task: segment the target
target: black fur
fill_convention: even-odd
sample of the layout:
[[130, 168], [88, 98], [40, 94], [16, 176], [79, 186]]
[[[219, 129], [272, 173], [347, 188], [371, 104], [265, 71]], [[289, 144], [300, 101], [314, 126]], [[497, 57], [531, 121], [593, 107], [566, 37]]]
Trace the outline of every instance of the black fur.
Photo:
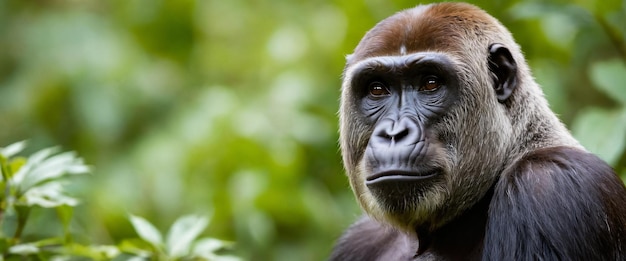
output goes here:
[[386, 259], [389, 260], [408, 260], [415, 256], [416, 250], [412, 249], [411, 246], [417, 246], [417, 241], [390, 227], [378, 223], [367, 217], [363, 217], [362, 219], [353, 224], [339, 240], [329, 260], [362, 261], [370, 261]]
[[622, 182], [608, 165], [592, 154], [572, 148], [560, 147], [542, 149], [528, 154], [502, 176], [496, 187], [490, 208], [483, 255], [484, 260], [626, 260], [626, 192]]

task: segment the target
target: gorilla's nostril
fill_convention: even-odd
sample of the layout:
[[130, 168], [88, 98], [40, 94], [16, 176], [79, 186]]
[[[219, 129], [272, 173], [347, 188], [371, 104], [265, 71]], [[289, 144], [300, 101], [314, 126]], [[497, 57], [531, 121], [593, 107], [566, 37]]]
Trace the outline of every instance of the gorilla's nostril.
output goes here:
[[379, 134], [377, 135], [382, 138], [389, 141], [398, 142], [408, 136], [409, 132], [409, 130], [407, 129], [401, 129], [401, 130], [390, 133], [384, 131]]
[[410, 130], [406, 129], [401, 130], [401, 131], [394, 135], [392, 135], [392, 137], [395, 141], [399, 141], [403, 139], [408, 136]]

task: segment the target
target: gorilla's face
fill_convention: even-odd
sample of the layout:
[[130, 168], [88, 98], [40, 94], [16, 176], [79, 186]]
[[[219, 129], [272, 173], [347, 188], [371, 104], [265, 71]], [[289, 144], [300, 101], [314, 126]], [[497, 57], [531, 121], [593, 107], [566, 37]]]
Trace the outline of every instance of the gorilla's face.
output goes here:
[[445, 161], [446, 157], [437, 133], [433, 132], [433, 127], [451, 107], [458, 96], [458, 80], [453, 65], [446, 56], [434, 53], [417, 53], [403, 56], [369, 58], [357, 64], [351, 72], [351, 96], [356, 110], [352, 115], [358, 115], [360, 120], [370, 131], [369, 137], [361, 137], [368, 140], [360, 165], [359, 186], [366, 185], [362, 189], [368, 191], [384, 212], [400, 216], [414, 216], [420, 207], [432, 208], [431, 204], [438, 204], [427, 200], [437, 196], [445, 186], [445, 172], [449, 170]]
[[[511, 89], [503, 85], [507, 77], [514, 75], [515, 65], [508, 50], [500, 45], [491, 45], [487, 39], [470, 41], [458, 32], [454, 24], [468, 22], [461, 17], [439, 16], [437, 12], [428, 6], [399, 13], [381, 22], [366, 35], [347, 62], [342, 90], [341, 127], [342, 152], [352, 187], [363, 208], [374, 217], [411, 230], [417, 226], [438, 227], [479, 200], [493, 183], [505, 157], [506, 139], [510, 134], [510, 126], [502, 119], [506, 118], [499, 102], [507, 99]], [[443, 24], [432, 27], [436, 20]]]

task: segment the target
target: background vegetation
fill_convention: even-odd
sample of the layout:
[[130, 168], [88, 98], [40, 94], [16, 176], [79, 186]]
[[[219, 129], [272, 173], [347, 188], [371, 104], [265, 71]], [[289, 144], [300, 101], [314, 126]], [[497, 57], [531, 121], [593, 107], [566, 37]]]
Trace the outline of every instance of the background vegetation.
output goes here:
[[[420, 2], [404, 0], [327, 0], [295, 1], [267, 0], [108, 0], [0, 0], [0, 148], [27, 138], [30, 143], [23, 154], [54, 145], [77, 152], [93, 168], [92, 175], [80, 175], [67, 189], [82, 202], [74, 209], [74, 218], [66, 223], [57, 221], [55, 210], [34, 208], [21, 236], [25, 242], [68, 232], [75, 241], [87, 244], [114, 244], [125, 238], [139, 237], [129, 218], [129, 213], [149, 219], [162, 232], [184, 214], [212, 216], [203, 235], [236, 242], [237, 254], [247, 260], [324, 260], [336, 238], [360, 213], [343, 173], [337, 142], [337, 105], [344, 56], [350, 53], [364, 33], [378, 21], [402, 9], [414, 6]], [[623, 177], [626, 173], [626, 0], [588, 1], [474, 1], [513, 31], [552, 106], [583, 144], [614, 166]]]

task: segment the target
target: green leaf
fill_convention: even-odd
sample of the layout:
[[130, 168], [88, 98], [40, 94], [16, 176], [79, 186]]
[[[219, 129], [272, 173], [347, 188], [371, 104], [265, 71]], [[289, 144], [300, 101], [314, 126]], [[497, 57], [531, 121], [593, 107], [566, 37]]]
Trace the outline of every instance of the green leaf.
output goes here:
[[68, 244], [63, 244], [63, 253], [68, 256], [73, 257], [69, 260], [76, 260], [76, 257], [86, 257], [90, 260], [110, 260], [117, 256], [121, 253], [118, 247], [110, 245], [84, 245], [72, 243]]
[[204, 238], [197, 241], [194, 245], [192, 252], [192, 257], [199, 257], [207, 260], [216, 261], [239, 261], [243, 259], [235, 256], [227, 255], [220, 255], [216, 254], [217, 251], [231, 248], [234, 244], [233, 242], [225, 241], [220, 240], [212, 238]]
[[128, 239], [122, 240], [122, 242], [118, 244], [118, 249], [124, 253], [131, 254], [140, 257], [146, 257], [155, 256], [158, 254], [154, 254], [158, 251], [154, 248], [156, 247], [145, 240], [135, 238], [133, 239]]
[[22, 184], [32, 170], [47, 158], [59, 149], [57, 148], [46, 148], [48, 149], [43, 149], [35, 153], [29, 157], [26, 163], [19, 170], [13, 177], [13, 182], [18, 185]]
[[73, 213], [73, 207], [69, 205], [62, 205], [56, 208], [57, 215], [63, 226], [63, 228], [66, 238], [67, 242], [71, 242], [71, 234], [69, 229], [70, 223], [72, 219]]
[[572, 129], [574, 135], [584, 147], [604, 160], [613, 165], [617, 162], [626, 144], [626, 109], [619, 111], [608, 111], [595, 108], [593, 108], [582, 111], [574, 121]]
[[[66, 174], [83, 174], [89, 172], [89, 168], [85, 165], [83, 163], [82, 159], [76, 157], [75, 153], [71, 152], [62, 153], [45, 159], [44, 158], [50, 154], [52, 150], [44, 150], [41, 154], [37, 153], [30, 158], [26, 164], [14, 176], [14, 180], [22, 192], [26, 191], [32, 187], [49, 180], [58, 178]], [[24, 174], [22, 174], [22, 170], [24, 170]]]
[[7, 159], [12, 157], [20, 152], [26, 147], [27, 143], [26, 141], [21, 141], [12, 144], [4, 148], [1, 148], [0, 150], [0, 154], [7, 158]]
[[15, 157], [10, 161], [9, 168], [10, 173], [17, 173], [21, 167], [25, 165], [27, 161], [27, 159], [23, 157]]
[[622, 60], [614, 59], [606, 61], [598, 62], [591, 65], [589, 73], [592, 81], [596, 87], [606, 93], [610, 97], [624, 105], [626, 105], [626, 66]]
[[44, 208], [53, 208], [58, 207], [63, 205], [74, 206], [78, 205], [79, 201], [76, 199], [68, 196], [64, 194], [63, 185], [61, 182], [50, 182], [30, 189], [19, 199], [18, 204], [23, 204], [29, 206], [37, 205]]
[[9, 253], [23, 255], [29, 255], [39, 253], [39, 248], [33, 244], [27, 243], [25, 244], [21, 244], [13, 246], [9, 248]]
[[172, 226], [167, 236], [167, 246], [168, 254], [172, 257], [181, 257], [189, 254], [192, 243], [208, 225], [208, 218], [194, 215], [190, 215], [179, 218]]
[[163, 241], [161, 233], [149, 222], [145, 219], [141, 217], [133, 215], [130, 215], [130, 220], [134, 228], [140, 237], [146, 241], [152, 244], [154, 247], [159, 248], [163, 245]]
[[213, 255], [217, 251], [225, 248], [229, 248], [233, 246], [233, 243], [228, 241], [224, 241], [212, 238], [204, 238], [199, 240], [195, 243], [192, 251], [194, 255], [201, 256], [207, 258]]
[[57, 148], [48, 148], [39, 151], [30, 156], [27, 161], [15, 174], [12, 179], [18, 188], [18, 195], [26, 192], [33, 187], [50, 180], [55, 179], [67, 174], [83, 174], [89, 172], [89, 168], [83, 162], [81, 158], [76, 157], [75, 153], [71, 152], [64, 153], [54, 156], [50, 156], [58, 150]]

